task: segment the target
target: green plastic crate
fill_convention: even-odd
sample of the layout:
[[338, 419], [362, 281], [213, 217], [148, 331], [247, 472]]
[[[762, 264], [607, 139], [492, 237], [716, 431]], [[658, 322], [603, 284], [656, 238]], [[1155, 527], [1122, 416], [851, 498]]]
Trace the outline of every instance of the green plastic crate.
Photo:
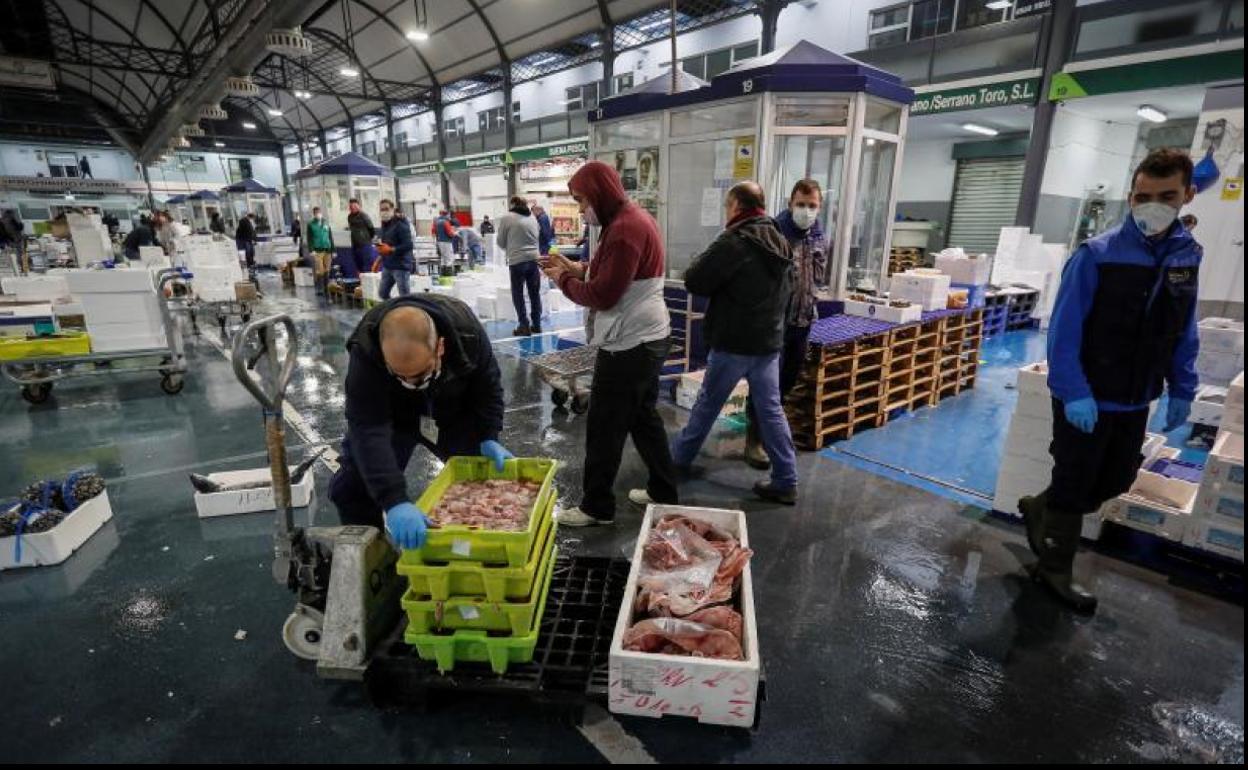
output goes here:
[[493, 462], [483, 457], [452, 457], [416, 503], [423, 511], [431, 511], [452, 484], [461, 481], [481, 481], [491, 479], [529, 480], [542, 483], [526, 530], [512, 532], [484, 530], [478, 527], [451, 525], [429, 530], [426, 544], [417, 551], [404, 551], [400, 563], [415, 564], [435, 562], [468, 561], [521, 567], [527, 564], [555, 496], [554, 479], [557, 462], [551, 459], [527, 458], [507, 460], [503, 472], [496, 472]]
[[405, 634], [405, 641], [416, 649], [420, 659], [436, 662], [440, 672], [452, 671], [459, 662], [488, 663], [496, 674], [503, 675], [511, 664], [531, 662], [538, 642], [542, 615], [548, 598], [553, 570], [548, 568], [531, 624], [524, 635], [498, 636], [488, 631], [476, 629], [463, 629], [444, 634], [427, 634], [413, 633], [410, 628]]
[[516, 636], [525, 635], [542, 609], [539, 605], [540, 591], [549, 581], [557, 553], [553, 540], [548, 546], [538, 574], [539, 581], [525, 602], [494, 602], [478, 597], [454, 597], [440, 602], [409, 589], [400, 602], [408, 617], [407, 636], [466, 629], [511, 633]]
[[490, 602], [525, 601], [532, 595], [544, 557], [553, 546], [555, 523], [549, 511], [554, 505], [553, 497], [548, 504], [548, 513], [542, 517], [542, 527], [537, 542], [541, 544], [533, 550], [528, 563], [521, 567], [481, 564], [474, 562], [428, 562], [421, 559], [418, 551], [404, 552], [404, 559], [397, 564], [398, 573], [407, 577], [411, 591], [436, 601], [446, 601], [452, 597], [483, 596]]

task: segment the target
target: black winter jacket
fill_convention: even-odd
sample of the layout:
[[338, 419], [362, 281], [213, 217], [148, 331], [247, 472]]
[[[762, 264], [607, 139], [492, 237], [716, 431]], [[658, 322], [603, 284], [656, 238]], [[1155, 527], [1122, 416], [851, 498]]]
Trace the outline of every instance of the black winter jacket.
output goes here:
[[686, 288], [692, 293], [708, 297], [709, 301], [703, 325], [704, 338], [710, 350], [743, 355], [765, 355], [778, 352], [782, 348], [786, 315], [793, 288], [793, 263], [790, 244], [770, 217], [760, 216], [746, 220], [722, 233], [705, 251], [694, 259], [684, 276]]
[[[433, 451], [444, 460], [454, 453], [475, 453], [481, 441], [497, 439], [502, 429], [504, 407], [501, 377], [489, 338], [470, 308], [457, 298], [431, 294], [394, 298], [368, 312], [348, 341], [349, 361], [346, 383], [347, 448], [372, 498], [385, 510], [409, 499], [403, 468], [398, 466], [393, 445], [404, 440], [399, 436], [419, 436], [421, 416], [431, 416], [438, 424], [439, 440]], [[388, 370], [380, 347], [379, 330], [383, 316], [394, 308], [411, 305], [427, 311], [434, 321], [439, 336], [446, 341], [440, 376], [424, 391], [406, 390]]]

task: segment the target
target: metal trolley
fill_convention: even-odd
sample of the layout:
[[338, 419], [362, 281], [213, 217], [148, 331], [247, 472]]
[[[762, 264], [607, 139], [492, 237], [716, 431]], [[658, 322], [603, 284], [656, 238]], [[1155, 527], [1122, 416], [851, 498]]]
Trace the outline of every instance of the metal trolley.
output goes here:
[[559, 409], [570, 408], [575, 414], [583, 414], [589, 409], [590, 385], [598, 349], [597, 345], [582, 345], [575, 347], [544, 354], [525, 359], [529, 363], [536, 367], [542, 380], [552, 388], [551, 401]]
[[[166, 347], [137, 350], [65, 356], [34, 357], [3, 362], [3, 376], [21, 387], [21, 396], [31, 404], [40, 404], [47, 401], [56, 382], [63, 379], [111, 374], [155, 371], [161, 374], [161, 389], [171, 395], [181, 392], [187, 367], [182, 337], [176, 325], [173, 313], [175, 306], [181, 308], [185, 304], [182, 298], [166, 297], [165, 290], [173, 281], [185, 279], [184, 273], [176, 268], [159, 272], [157, 288], [167, 343]], [[113, 367], [119, 361], [135, 361], [133, 366]]]

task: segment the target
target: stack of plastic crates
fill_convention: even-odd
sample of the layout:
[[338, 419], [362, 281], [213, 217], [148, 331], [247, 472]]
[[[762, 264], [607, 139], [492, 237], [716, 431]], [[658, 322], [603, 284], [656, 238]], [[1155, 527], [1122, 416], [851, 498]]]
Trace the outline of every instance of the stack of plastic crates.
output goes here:
[[1005, 332], [1010, 308], [1010, 294], [998, 292], [989, 292], [985, 297], [983, 337], [992, 337]]
[[1009, 311], [1006, 323], [1006, 331], [1032, 328], [1037, 324], [1033, 317], [1039, 303], [1039, 290], [1028, 290], [1022, 292], [1010, 294], [1010, 301]]
[[510, 664], [532, 661], [556, 560], [554, 508], [557, 496], [553, 480], [557, 462], [549, 459], [509, 459], [500, 474], [489, 459], [474, 457], [453, 457], [417, 503], [422, 510], [431, 511], [448, 488], [456, 482], [502, 479], [534, 481], [541, 485], [526, 528], [519, 531], [494, 531], [455, 524], [431, 530], [424, 548], [403, 552], [396, 569], [410, 582], [401, 603], [409, 621], [404, 638], [424, 660], [435, 661], [442, 672], [450, 671], [460, 662], [488, 663], [495, 673], [503, 675]]

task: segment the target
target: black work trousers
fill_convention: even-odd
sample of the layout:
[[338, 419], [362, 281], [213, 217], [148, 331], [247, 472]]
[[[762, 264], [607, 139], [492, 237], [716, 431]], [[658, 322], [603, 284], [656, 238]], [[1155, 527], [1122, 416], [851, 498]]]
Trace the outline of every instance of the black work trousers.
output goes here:
[[1049, 449], [1055, 463], [1047, 496], [1049, 510], [1072, 515], [1081, 515], [1096, 512], [1103, 503], [1129, 490], [1134, 481], [1143, 460], [1141, 451], [1145, 438], [1149, 416], [1148, 408], [1124, 412], [1100, 411], [1093, 433], [1084, 433], [1068, 422], [1062, 402], [1054, 397], [1053, 402], [1053, 438]]
[[601, 520], [613, 520], [615, 513], [614, 486], [626, 440], [630, 436], [649, 473], [647, 491], [654, 502], [671, 504], [678, 503], [677, 483], [666, 430], [657, 409], [660, 375], [670, 347], [670, 339], [642, 344], [627, 350], [616, 352], [601, 350], [597, 354], [587, 426], [586, 453], [581, 511]]

